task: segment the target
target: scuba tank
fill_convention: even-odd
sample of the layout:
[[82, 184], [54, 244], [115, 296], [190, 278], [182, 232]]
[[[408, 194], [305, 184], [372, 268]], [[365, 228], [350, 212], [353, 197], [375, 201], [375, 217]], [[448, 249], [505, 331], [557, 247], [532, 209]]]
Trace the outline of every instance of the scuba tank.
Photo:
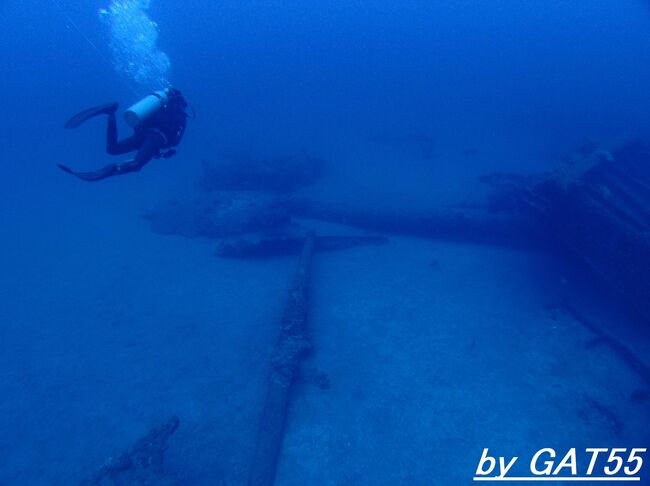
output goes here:
[[124, 116], [126, 121], [131, 127], [135, 128], [141, 125], [145, 121], [161, 109], [166, 106], [169, 100], [169, 89], [165, 89], [156, 91], [134, 104], [125, 112]]

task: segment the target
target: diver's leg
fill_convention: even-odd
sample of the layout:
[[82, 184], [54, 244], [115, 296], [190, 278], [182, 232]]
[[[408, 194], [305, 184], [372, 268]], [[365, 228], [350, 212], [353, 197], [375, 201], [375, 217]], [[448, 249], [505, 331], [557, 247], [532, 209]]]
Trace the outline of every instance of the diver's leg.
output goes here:
[[106, 150], [109, 155], [118, 155], [130, 152], [138, 149], [142, 137], [137, 134], [135, 134], [121, 141], [118, 141], [117, 124], [115, 114], [111, 113], [108, 118], [106, 136]]
[[95, 171], [83, 172], [76, 172], [64, 165], [58, 164], [60, 169], [81, 179], [87, 181], [97, 181], [109, 177], [132, 172], [137, 172], [149, 162], [153, 157], [157, 155], [166, 144], [164, 137], [159, 132], [153, 131], [145, 131], [142, 136], [137, 139], [142, 140], [139, 146], [139, 149], [134, 160], [119, 165], [115, 164], [111, 164]]
[[139, 149], [133, 161], [126, 162], [117, 166], [117, 173], [120, 174], [139, 171], [143, 167], [155, 156], [158, 154], [165, 144], [165, 139], [161, 134], [155, 131], [146, 131]]
[[[132, 151], [138, 148], [137, 142], [139, 141], [135, 135], [121, 142], [117, 142], [117, 127], [115, 115], [115, 109], [106, 113], [108, 117], [106, 138], [107, 150], [109, 154], [115, 155]], [[57, 164], [60, 169], [81, 179], [87, 181], [97, 181], [118, 174], [118, 168], [117, 164], [111, 164], [93, 171], [83, 172], [77, 172], [66, 166], [61, 164]]]
[[109, 115], [114, 114], [118, 106], [118, 102], [112, 102], [101, 105], [87, 109], [77, 114], [68, 120], [65, 125], [66, 128], [75, 128], [77, 127], [89, 119], [99, 115], [104, 114]]

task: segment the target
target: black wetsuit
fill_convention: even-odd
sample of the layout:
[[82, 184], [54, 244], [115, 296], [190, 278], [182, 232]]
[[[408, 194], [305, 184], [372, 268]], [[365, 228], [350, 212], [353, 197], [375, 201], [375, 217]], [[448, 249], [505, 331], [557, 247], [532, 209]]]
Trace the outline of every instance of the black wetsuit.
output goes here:
[[[120, 164], [111, 164], [94, 171], [84, 172], [76, 172], [66, 166], [58, 164], [61, 169], [86, 181], [96, 181], [113, 176], [138, 171], [148, 163], [152, 158], [169, 157], [176, 153], [172, 148], [179, 144], [185, 131], [188, 116], [184, 110], [187, 104], [179, 91], [175, 91], [168, 104], [141, 125], [135, 129], [133, 135], [122, 140], [118, 140], [117, 125], [115, 114], [117, 103], [112, 103], [92, 109], [86, 110], [73, 118], [66, 126], [70, 128], [74, 128], [87, 119], [98, 114], [104, 114], [108, 115], [106, 138], [106, 152], [111, 155], [119, 155], [135, 151], [137, 152], [133, 160]], [[168, 149], [163, 154], [162, 149]]]
[[106, 176], [138, 171], [154, 157], [161, 157], [161, 149], [169, 149], [178, 145], [185, 131], [187, 116], [182, 107], [175, 105], [169, 105], [144, 123], [141, 127], [136, 128], [133, 135], [118, 142], [117, 126], [115, 114], [109, 115], [106, 137], [106, 152], [111, 155], [120, 155], [137, 150], [135, 158], [131, 161], [116, 166], [115, 172]]

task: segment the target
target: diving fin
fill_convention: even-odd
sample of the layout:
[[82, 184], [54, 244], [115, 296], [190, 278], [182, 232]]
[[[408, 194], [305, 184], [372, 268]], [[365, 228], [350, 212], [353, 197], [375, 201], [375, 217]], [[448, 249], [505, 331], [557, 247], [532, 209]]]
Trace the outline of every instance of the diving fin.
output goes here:
[[65, 124], [65, 128], [76, 128], [89, 119], [96, 116], [103, 114], [109, 115], [115, 113], [118, 106], [118, 102], [112, 102], [104, 104], [84, 110], [70, 118]]
[[78, 172], [74, 171], [70, 168], [61, 164], [57, 164], [58, 167], [65, 172], [75, 176], [85, 181], [97, 181], [116, 174], [118, 172], [118, 168], [116, 164], [111, 164], [99, 169], [94, 171], [84, 172]]

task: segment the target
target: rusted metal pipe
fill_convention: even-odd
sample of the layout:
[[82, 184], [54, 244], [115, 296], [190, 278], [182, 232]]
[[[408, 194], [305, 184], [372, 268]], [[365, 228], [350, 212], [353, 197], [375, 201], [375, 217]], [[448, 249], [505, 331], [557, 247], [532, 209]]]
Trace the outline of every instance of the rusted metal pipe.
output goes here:
[[309, 234], [305, 240], [299, 262], [290, 287], [281, 323], [281, 332], [273, 354], [265, 401], [258, 430], [254, 455], [252, 460], [248, 486], [270, 486], [274, 484], [277, 467], [282, 445], [292, 386], [296, 379], [302, 359], [311, 349], [307, 331], [308, 309], [308, 296], [311, 261], [315, 244], [315, 235]]

